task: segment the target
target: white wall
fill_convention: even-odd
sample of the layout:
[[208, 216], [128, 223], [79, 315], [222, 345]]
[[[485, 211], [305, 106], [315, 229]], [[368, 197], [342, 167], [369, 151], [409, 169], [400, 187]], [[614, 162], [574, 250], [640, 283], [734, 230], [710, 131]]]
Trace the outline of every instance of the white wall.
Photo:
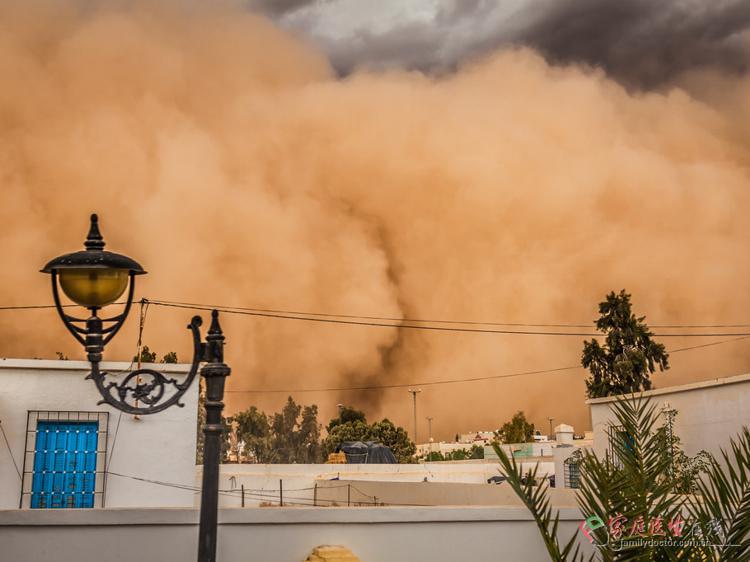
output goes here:
[[450, 453], [459, 450], [470, 451], [474, 444], [481, 446], [484, 446], [484, 442], [469, 443], [455, 442], [435, 442], [431, 443], [425, 443], [417, 445], [417, 456], [425, 456], [431, 452], [439, 452], [443, 454]]
[[[335, 479], [357, 481], [408, 482], [435, 482], [477, 484], [486, 484], [488, 478], [500, 474], [500, 464], [481, 461], [455, 461], [412, 464], [227, 464], [221, 466], [219, 487], [223, 491], [220, 497], [220, 505], [224, 507], [239, 507], [241, 503], [241, 486], [245, 487], [245, 506], [259, 505], [263, 501], [278, 503], [280, 482], [288, 501], [303, 504], [312, 503], [314, 485], [316, 481]], [[553, 474], [554, 462], [540, 462], [538, 475]], [[534, 461], [519, 463], [524, 471], [531, 469], [538, 463]], [[202, 466], [197, 468], [194, 486], [200, 483]]]
[[[315, 505], [324, 506], [375, 505], [398, 506], [446, 506], [451, 505], [474, 506], [523, 506], [522, 502], [507, 482], [499, 484], [475, 484], [436, 482], [407, 482], [327, 480], [318, 482], [315, 496]], [[551, 488], [548, 493], [550, 504], [553, 508], [566, 507], [577, 507], [575, 491], [570, 489], [563, 490]]]
[[[660, 389], [644, 392], [642, 396], [649, 397], [659, 410], [666, 404], [679, 412], [675, 420], [675, 433], [680, 437], [685, 453], [692, 456], [702, 449], [715, 455], [719, 454], [719, 449], [728, 447], [730, 438], [735, 437], [743, 426], [750, 426], [750, 374]], [[607, 448], [607, 426], [616, 419], [610, 408], [616, 397], [587, 400], [590, 406], [592, 426], [594, 433], [594, 451], [601, 456]]]
[[[363, 562], [453, 562], [460, 560], [475, 562], [538, 562], [550, 559], [533, 520], [526, 508], [504, 507], [461, 507], [256, 508], [220, 510], [217, 559], [221, 562], [303, 562], [315, 546], [330, 544], [347, 546]], [[132, 562], [182, 562], [195, 559], [198, 515], [195, 510], [152, 510], [37, 510], [0, 512], [0, 543], [7, 559], [16, 562], [38, 562], [44, 560], [87, 562]], [[560, 536], [564, 541], [578, 531], [580, 515], [577, 509], [561, 508]], [[584, 540], [583, 551], [587, 558], [591, 555], [592, 547]]]
[[[193, 506], [193, 492], [158, 486], [113, 474], [161, 481], [195, 483], [195, 455], [198, 385], [197, 380], [184, 396], [185, 407], [174, 406], [163, 412], [136, 419], [105, 405], [97, 405], [100, 397], [93, 382], [85, 379], [89, 371], [89, 363], [80, 361], [64, 361], [0, 359], [0, 422], [8, 438], [11, 450], [19, 469], [23, 471], [27, 417], [27, 412], [33, 410], [109, 412], [107, 454], [108, 459], [105, 498], [105, 507]], [[21, 484], [7, 447], [0, 435], [0, 509], [18, 508]], [[149, 366], [178, 378], [188, 370], [188, 365], [159, 365]], [[104, 363], [102, 368], [121, 372], [129, 367], [130, 363]], [[29, 454], [27, 469], [33, 460]]]

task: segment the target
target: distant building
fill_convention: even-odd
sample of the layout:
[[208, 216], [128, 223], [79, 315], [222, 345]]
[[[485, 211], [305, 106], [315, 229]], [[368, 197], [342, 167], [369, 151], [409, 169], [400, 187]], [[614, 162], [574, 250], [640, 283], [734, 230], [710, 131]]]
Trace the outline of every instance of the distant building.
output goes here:
[[459, 442], [463, 444], [476, 444], [483, 445], [487, 444], [491, 442], [495, 439], [495, 431], [478, 431], [459, 435]]
[[555, 441], [559, 444], [568, 443], [572, 443], [574, 436], [574, 429], [572, 426], [565, 424], [560, 424], [554, 428], [555, 434]]

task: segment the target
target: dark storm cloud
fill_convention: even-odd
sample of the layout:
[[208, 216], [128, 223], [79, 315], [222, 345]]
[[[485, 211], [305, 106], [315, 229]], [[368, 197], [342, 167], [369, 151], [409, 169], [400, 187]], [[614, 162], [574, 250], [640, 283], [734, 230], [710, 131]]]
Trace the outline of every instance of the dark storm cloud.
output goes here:
[[271, 16], [280, 16], [297, 10], [306, 6], [314, 5], [318, 0], [249, 0], [248, 4], [250, 8]]
[[[329, 10], [353, 10], [357, 2], [327, 2], [326, 8], [306, 17], [297, 18], [291, 26], [309, 32], [326, 49], [335, 68], [344, 75], [357, 67], [414, 69], [430, 72], [447, 72], [464, 62], [506, 45], [521, 45], [536, 48], [553, 62], [580, 62], [602, 68], [611, 76], [629, 86], [643, 88], [657, 87], [686, 71], [708, 67], [736, 73], [747, 71], [749, 58], [750, 0], [611, 0], [519, 0], [507, 2], [492, 0], [445, 0], [437, 4], [433, 17], [410, 20], [374, 31], [368, 26], [353, 27], [347, 34], [327, 34], [325, 17]], [[273, 5], [277, 17], [281, 18], [304, 5], [316, 5], [315, 0], [256, 0], [256, 4]]]
[[710, 67], [734, 73], [744, 72], [748, 65], [748, 28], [750, 24], [750, 2], [743, 0], [701, 2], [632, 0], [624, 2], [602, 2], [598, 0], [559, 0], [550, 4], [550, 9], [533, 17], [528, 26], [518, 32], [517, 41], [538, 48], [552, 60], [565, 62], [580, 61], [604, 68], [609, 74], [630, 85], [645, 87], [656, 86], [683, 72], [697, 68]]

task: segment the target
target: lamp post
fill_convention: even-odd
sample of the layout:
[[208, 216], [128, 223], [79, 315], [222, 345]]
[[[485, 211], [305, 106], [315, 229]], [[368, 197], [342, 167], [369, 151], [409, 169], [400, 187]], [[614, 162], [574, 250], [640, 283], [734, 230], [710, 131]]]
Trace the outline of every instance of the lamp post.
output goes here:
[[[206, 386], [203, 469], [198, 550], [198, 562], [215, 562], [216, 553], [219, 466], [221, 447], [223, 398], [225, 381], [231, 370], [223, 361], [224, 336], [219, 323], [217, 310], [212, 310], [212, 319], [205, 342], [201, 341], [200, 327], [202, 323], [201, 316], [194, 316], [188, 326], [193, 338], [193, 360], [189, 371], [182, 383], [152, 369], [139, 369], [129, 372], [121, 381], [111, 378], [100, 366], [104, 349], [122, 327], [132, 306], [136, 276], [146, 273], [138, 263], [129, 257], [104, 250], [105, 243], [99, 230], [97, 215], [93, 214], [84, 250], [60, 256], [48, 262], [41, 272], [51, 274], [53, 298], [58, 312], [65, 326], [75, 339], [84, 346], [92, 369], [86, 379], [92, 379], [102, 397], [100, 404], [105, 403], [123, 412], [138, 415], [154, 414], [175, 405], [183, 406], [180, 400], [191, 385], [198, 372], [199, 364], [205, 363], [200, 370]], [[61, 303], [58, 285], [71, 301], [91, 311], [88, 318], [77, 318], [67, 314]], [[128, 291], [124, 309], [120, 314], [107, 318], [99, 315], [101, 310], [121, 297], [127, 287]]]

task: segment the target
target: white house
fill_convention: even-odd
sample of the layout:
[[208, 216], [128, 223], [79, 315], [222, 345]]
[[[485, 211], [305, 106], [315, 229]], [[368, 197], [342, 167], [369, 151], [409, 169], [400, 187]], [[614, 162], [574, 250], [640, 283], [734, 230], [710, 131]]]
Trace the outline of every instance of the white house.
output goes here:
[[[649, 397], [661, 412], [665, 414], [677, 411], [674, 420], [674, 432], [680, 438], [685, 453], [692, 456], [702, 449], [718, 456], [720, 448], [728, 448], [729, 440], [740, 432], [743, 426], [750, 426], [750, 373], [726, 378], [721, 378], [689, 384], [651, 390], [641, 393], [645, 397]], [[598, 455], [602, 455], [608, 447], [607, 429], [615, 420], [611, 407], [618, 397], [588, 399], [594, 436], [593, 448]]]
[[[184, 407], [175, 406], [159, 413], [138, 418], [98, 403], [101, 398], [93, 382], [85, 378], [89, 371], [89, 364], [83, 361], [10, 359], [0, 359], [0, 509], [55, 507], [194, 507], [193, 490], [154, 484], [150, 481], [193, 484], [195, 479], [196, 420], [198, 396], [198, 382], [183, 396]], [[189, 370], [189, 364], [158, 364], [150, 367], [178, 378]], [[111, 372], [122, 372], [132, 366], [128, 363], [103, 363], [102, 368]]]

